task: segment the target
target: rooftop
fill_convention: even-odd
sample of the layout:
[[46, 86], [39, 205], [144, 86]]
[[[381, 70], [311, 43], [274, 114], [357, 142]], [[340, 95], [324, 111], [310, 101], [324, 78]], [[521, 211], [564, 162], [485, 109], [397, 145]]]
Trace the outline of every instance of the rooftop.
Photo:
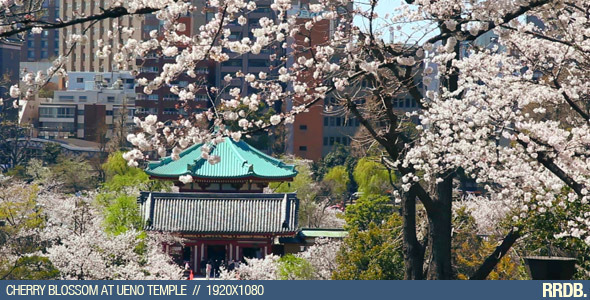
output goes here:
[[149, 175], [160, 178], [177, 178], [182, 175], [192, 175], [195, 182], [210, 179], [260, 179], [268, 181], [282, 181], [291, 180], [297, 173], [294, 166], [286, 164], [281, 161], [261, 152], [243, 141], [236, 142], [230, 138], [225, 138], [225, 141], [212, 147], [211, 155], [217, 155], [221, 157], [221, 161], [213, 165], [201, 157], [201, 148], [204, 144], [193, 145], [180, 153], [180, 159], [174, 160], [170, 157], [163, 158], [159, 161], [149, 163], [146, 171]]
[[279, 234], [290, 235], [296, 232], [298, 224], [298, 200], [294, 194], [270, 194], [250, 193], [230, 194], [180, 193], [155, 193], [143, 192], [138, 201], [140, 205], [140, 212], [145, 223], [145, 230], [201, 234]]

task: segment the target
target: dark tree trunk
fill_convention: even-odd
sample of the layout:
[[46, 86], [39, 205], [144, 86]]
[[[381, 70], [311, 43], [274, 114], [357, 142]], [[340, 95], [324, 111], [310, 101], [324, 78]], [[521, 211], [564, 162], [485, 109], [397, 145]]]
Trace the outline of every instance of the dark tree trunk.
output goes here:
[[412, 188], [402, 199], [403, 236], [403, 246], [405, 269], [405, 273], [404, 278], [407, 280], [417, 280], [424, 279], [423, 267], [424, 257], [424, 248], [417, 239], [416, 230], [416, 197], [415, 188]]
[[433, 204], [433, 208], [427, 212], [429, 224], [428, 237], [431, 244], [430, 260], [428, 263], [428, 268], [427, 279], [453, 279], [455, 276], [452, 268], [451, 257], [451, 249], [452, 211], [452, 183], [453, 177], [447, 174], [442, 182], [437, 184], [437, 189], [438, 199]]
[[495, 267], [498, 263], [507, 253], [520, 236], [520, 232], [510, 231], [499, 246], [497, 246], [494, 252], [488, 257], [474, 274], [470, 278], [470, 280], [482, 280], [486, 279], [489, 274]]

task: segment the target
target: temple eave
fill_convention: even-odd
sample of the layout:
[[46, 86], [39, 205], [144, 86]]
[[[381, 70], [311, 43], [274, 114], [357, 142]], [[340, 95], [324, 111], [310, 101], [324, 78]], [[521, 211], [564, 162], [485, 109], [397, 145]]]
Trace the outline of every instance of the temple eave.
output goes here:
[[[214, 177], [198, 177], [193, 175], [193, 182], [221, 183], [249, 182], [276, 182], [293, 181], [293, 177], [265, 177], [253, 176], [224, 178]], [[149, 174], [151, 179], [179, 181], [178, 178], [185, 174], [164, 176], [160, 175], [153, 175]]]
[[251, 238], [254, 239], [258, 238], [262, 238], [287, 237], [294, 237], [297, 235], [297, 231], [286, 232], [276, 233], [215, 233], [193, 232], [167, 231], [157, 231], [160, 232], [171, 232], [180, 236], [184, 238], [190, 238], [209, 239], [207, 238], [216, 239], [220, 238], [225, 239], [247, 239]]

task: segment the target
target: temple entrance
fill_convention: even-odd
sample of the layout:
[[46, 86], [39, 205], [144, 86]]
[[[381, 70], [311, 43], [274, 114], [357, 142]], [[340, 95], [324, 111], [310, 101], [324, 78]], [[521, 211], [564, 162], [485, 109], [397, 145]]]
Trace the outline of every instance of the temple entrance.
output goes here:
[[186, 245], [183, 249], [183, 261], [186, 262], [190, 262], [191, 260], [191, 247], [187, 246]]
[[262, 253], [262, 251], [260, 247], [246, 247], [242, 249], [243, 258], [259, 258], [257, 259], [263, 258]]
[[226, 245], [207, 245], [207, 263], [211, 264], [212, 268], [210, 276], [213, 277], [217, 277], [219, 273], [220, 266], [225, 264], [226, 254]]

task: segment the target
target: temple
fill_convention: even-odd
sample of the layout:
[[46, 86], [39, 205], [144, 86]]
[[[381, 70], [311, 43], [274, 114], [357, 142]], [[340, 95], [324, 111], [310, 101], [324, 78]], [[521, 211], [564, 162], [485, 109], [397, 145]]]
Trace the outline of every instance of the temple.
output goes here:
[[[219, 163], [212, 165], [201, 157], [201, 148], [204, 144], [197, 144], [180, 153], [180, 159], [174, 160], [169, 157], [164, 158], [157, 162], [150, 163], [146, 171], [154, 179], [174, 180], [181, 192], [229, 192], [238, 193], [242, 192], [253, 193], [261, 193], [270, 182], [277, 182], [292, 181], [297, 173], [293, 165], [288, 165], [279, 160], [271, 157], [252, 147], [244, 141], [237, 142], [227, 137], [225, 141], [215, 146], [209, 155], [217, 155], [222, 158]], [[183, 184], [177, 179], [184, 174], [193, 176], [193, 182], [189, 184]]]
[[[243, 261], [246, 257], [261, 258], [271, 253], [282, 254], [284, 249], [279, 243], [279, 238], [296, 237], [298, 228], [298, 200], [294, 194], [264, 194], [263, 190], [269, 183], [291, 181], [297, 173], [294, 166], [286, 164], [261, 152], [243, 141], [237, 142], [227, 137], [225, 141], [215, 146], [208, 145], [212, 150], [210, 155], [219, 155], [222, 161], [213, 165], [201, 156], [201, 148], [203, 144], [195, 145], [180, 153], [180, 159], [174, 160], [169, 157], [148, 164], [146, 171], [153, 179], [170, 180], [179, 188], [179, 193], [166, 193], [142, 192], [138, 200], [142, 217], [147, 231], [170, 232], [185, 239], [184, 245], [165, 245], [167, 251], [177, 262], [190, 265], [197, 274], [202, 274], [204, 266], [207, 262], [219, 265], [232, 261]], [[179, 181], [179, 176], [192, 175], [193, 181], [185, 184]]]

